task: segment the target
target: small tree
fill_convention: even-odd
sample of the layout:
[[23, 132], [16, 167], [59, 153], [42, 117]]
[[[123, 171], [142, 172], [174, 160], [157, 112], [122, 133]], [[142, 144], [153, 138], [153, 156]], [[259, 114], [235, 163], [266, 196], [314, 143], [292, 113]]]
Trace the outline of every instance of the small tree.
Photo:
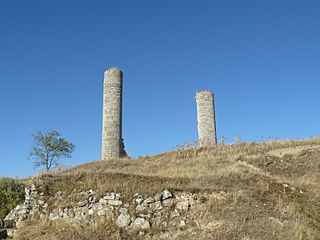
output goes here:
[[47, 171], [53, 167], [57, 167], [59, 164], [59, 158], [70, 158], [75, 148], [74, 144], [69, 142], [65, 139], [61, 137], [59, 132], [55, 130], [51, 130], [46, 134], [39, 132], [32, 135], [34, 139], [35, 143], [30, 153], [30, 158], [34, 158], [34, 168], [41, 167], [39, 166], [44, 166]]

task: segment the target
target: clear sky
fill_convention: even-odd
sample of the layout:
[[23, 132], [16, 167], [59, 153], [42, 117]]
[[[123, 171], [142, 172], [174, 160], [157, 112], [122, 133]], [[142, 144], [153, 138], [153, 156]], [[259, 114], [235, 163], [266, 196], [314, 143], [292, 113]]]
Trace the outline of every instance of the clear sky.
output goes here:
[[63, 160], [64, 165], [75, 165], [93, 160], [100, 159], [101, 151], [103, 73], [108, 67], [119, 66], [124, 73], [123, 135], [128, 153], [134, 157], [158, 153], [174, 149], [177, 145], [197, 140], [195, 94], [197, 90], [210, 89], [215, 95], [218, 138], [223, 136], [232, 142], [232, 136], [238, 134], [248, 141], [259, 141], [263, 135], [279, 138], [303, 138], [320, 135], [320, 93], [320, 1], [316, 0], [232, 0], [119, 0], [115, 1], [101, 0], [0, 0], [0, 175], [11, 176], [27, 176], [34, 173], [28, 154], [33, 143], [32, 133], [56, 128], [77, 147], [72, 159]]

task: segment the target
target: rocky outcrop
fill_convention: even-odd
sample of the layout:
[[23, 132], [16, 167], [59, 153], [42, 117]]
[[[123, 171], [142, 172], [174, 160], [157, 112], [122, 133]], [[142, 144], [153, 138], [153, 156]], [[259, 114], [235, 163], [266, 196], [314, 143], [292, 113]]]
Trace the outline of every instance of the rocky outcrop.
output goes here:
[[193, 193], [179, 192], [174, 193], [166, 190], [157, 193], [153, 196], [143, 196], [138, 193], [132, 194], [134, 195], [125, 202], [120, 193], [111, 192], [106, 193], [102, 196], [97, 194], [94, 190], [82, 191], [75, 189], [70, 193], [58, 191], [53, 198], [46, 199], [43, 193], [39, 193], [34, 187], [26, 190], [25, 200], [23, 204], [19, 205], [6, 216], [5, 221], [12, 224], [6, 226], [8, 235], [12, 236], [17, 229], [23, 226], [25, 220], [34, 219], [48, 219], [52, 221], [60, 220], [75, 223], [83, 222], [89, 224], [99, 219], [113, 219], [118, 227], [128, 231], [139, 231], [142, 233], [155, 226], [184, 228], [188, 223], [186, 217], [186, 213], [192, 209], [194, 205], [201, 201], [199, 196]]

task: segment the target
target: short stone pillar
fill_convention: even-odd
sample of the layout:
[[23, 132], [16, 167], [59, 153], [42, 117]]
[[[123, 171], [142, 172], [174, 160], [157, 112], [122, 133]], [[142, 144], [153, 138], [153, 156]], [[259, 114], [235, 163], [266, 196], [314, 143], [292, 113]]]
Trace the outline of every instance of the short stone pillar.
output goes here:
[[119, 158], [125, 156], [124, 146], [122, 136], [122, 92], [123, 80], [122, 82], [123, 75], [122, 71], [118, 68], [113, 67], [107, 70], [104, 74], [104, 82], [103, 105], [103, 115], [102, 138], [102, 159], [107, 160]]
[[217, 143], [216, 128], [215, 115], [214, 100], [214, 96], [212, 92], [208, 90], [203, 90], [205, 91], [199, 91], [196, 93], [196, 97], [195, 97], [197, 105], [197, 120], [198, 138], [198, 142], [199, 146], [214, 145], [218, 144]]

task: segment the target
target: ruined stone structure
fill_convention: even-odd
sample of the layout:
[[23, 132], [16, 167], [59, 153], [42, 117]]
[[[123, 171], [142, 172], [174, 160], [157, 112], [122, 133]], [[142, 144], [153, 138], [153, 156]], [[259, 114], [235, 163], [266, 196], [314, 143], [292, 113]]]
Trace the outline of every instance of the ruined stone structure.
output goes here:
[[124, 146], [122, 136], [122, 87], [123, 81], [122, 79], [123, 75], [122, 71], [118, 68], [113, 67], [107, 70], [104, 75], [104, 82], [103, 105], [103, 115], [102, 138], [102, 159], [105, 160], [113, 159], [122, 157], [127, 154], [125, 154]]
[[[226, 194], [223, 192], [211, 194], [202, 193], [200, 194], [183, 191], [171, 192], [166, 189], [160, 191], [152, 195], [141, 195], [135, 192], [132, 197], [123, 198], [122, 194], [118, 192], [106, 192], [103, 196], [92, 189], [86, 190], [74, 189], [71, 193], [67, 191], [58, 191], [48, 199], [43, 192], [39, 192], [35, 187], [26, 188], [25, 195], [25, 201], [11, 210], [4, 220], [0, 220], [0, 238], [13, 237], [22, 229], [30, 227], [24, 224], [29, 220], [49, 221], [52, 222], [58, 221], [70, 224], [93, 225], [105, 219], [114, 221], [115, 225], [129, 233], [133, 231], [145, 231], [150, 229], [166, 228], [170, 231], [174, 231], [178, 228], [197, 225], [193, 222], [194, 218], [193, 211], [199, 209], [204, 203], [201, 199], [219, 198], [220, 199], [225, 198]], [[49, 202], [54, 203], [52, 206]]]
[[[120, 158], [126, 156], [122, 135], [122, 97], [123, 75], [122, 71], [119, 68], [113, 67], [107, 70], [104, 75], [103, 111], [102, 141], [102, 159], [107, 160]], [[214, 97], [212, 92], [208, 90], [204, 91], [199, 91], [196, 93], [197, 111], [198, 135], [198, 141], [200, 146], [207, 145], [217, 145], [216, 129], [214, 103]]]
[[214, 101], [214, 97], [212, 92], [208, 90], [204, 90], [206, 91], [199, 91], [196, 93], [196, 97], [195, 97], [197, 105], [197, 119], [198, 137], [198, 141], [200, 146], [209, 145], [217, 145], [216, 128], [215, 116]]

